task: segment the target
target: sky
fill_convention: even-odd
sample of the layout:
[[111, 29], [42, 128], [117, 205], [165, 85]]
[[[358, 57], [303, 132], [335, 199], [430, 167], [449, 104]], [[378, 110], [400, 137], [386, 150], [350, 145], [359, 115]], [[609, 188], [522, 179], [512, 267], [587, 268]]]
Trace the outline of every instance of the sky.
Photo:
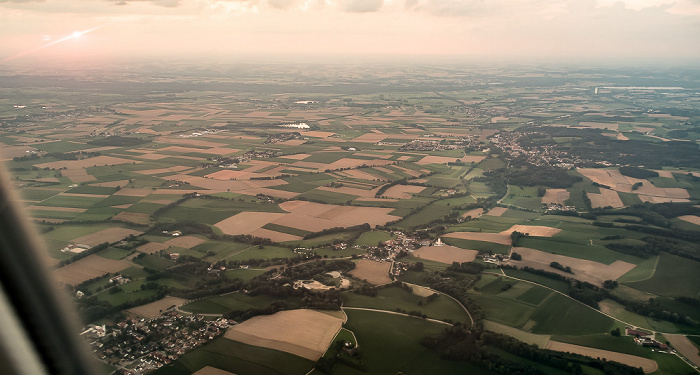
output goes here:
[[264, 60], [302, 59], [311, 62], [326, 59], [349, 59], [365, 56], [426, 59], [450, 59], [516, 61], [555, 61], [649, 63], [700, 63], [700, 0], [320, 0], [0, 0], [0, 64], [19, 64], [48, 59], [74, 60], [135, 58], [214, 59], [258, 58]]

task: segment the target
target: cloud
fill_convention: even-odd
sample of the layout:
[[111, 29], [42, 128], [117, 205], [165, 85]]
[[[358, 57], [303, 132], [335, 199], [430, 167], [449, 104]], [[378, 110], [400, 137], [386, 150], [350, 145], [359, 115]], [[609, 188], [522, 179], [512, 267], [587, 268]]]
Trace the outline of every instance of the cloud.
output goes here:
[[[117, 1], [110, 0], [115, 5], [123, 6], [128, 4], [132, 2], [148, 2], [155, 5], [165, 7], [172, 8], [177, 7], [181, 4], [181, 0], [115, 0]], [[4, 0], [0, 0], [0, 2], [2, 1]]]
[[381, 8], [383, 4], [383, 0], [350, 0], [345, 2], [344, 9], [349, 12], [358, 13], [376, 12]]
[[292, 5], [296, 3], [296, 1], [294, 0], [268, 0], [267, 2], [272, 8], [281, 9], [287, 9]]
[[46, 0], [0, 0], [0, 3], [20, 3], [37, 2], [43, 2]]

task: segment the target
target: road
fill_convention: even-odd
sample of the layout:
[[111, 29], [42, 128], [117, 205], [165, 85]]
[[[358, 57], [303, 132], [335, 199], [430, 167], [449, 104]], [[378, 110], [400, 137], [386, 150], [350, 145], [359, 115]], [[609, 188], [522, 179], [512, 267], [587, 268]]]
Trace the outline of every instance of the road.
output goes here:
[[439, 320], [430, 318], [423, 318], [416, 316], [398, 312], [386, 310], [374, 309], [369, 308], [351, 307], [341, 307], [341, 309], [346, 310], [354, 310], [369, 311], [385, 313], [389, 314], [400, 315], [424, 320], [450, 326], [454, 325], [453, 324]]

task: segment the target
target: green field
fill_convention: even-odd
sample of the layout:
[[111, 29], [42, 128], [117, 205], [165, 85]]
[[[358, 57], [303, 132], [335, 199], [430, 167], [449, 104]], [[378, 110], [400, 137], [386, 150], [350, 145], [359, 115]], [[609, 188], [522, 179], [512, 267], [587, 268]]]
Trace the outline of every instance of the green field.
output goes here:
[[189, 375], [207, 366], [211, 366], [240, 375], [294, 375], [305, 374], [314, 366], [312, 361], [288, 353], [266, 348], [248, 345], [220, 337], [205, 345], [186, 354], [175, 362], [161, 368], [151, 373], [157, 375]]
[[[488, 371], [463, 362], [441, 360], [438, 354], [422, 346], [419, 342], [423, 337], [439, 333], [445, 326], [420, 319], [377, 312], [347, 310], [348, 321], [345, 327], [354, 333], [361, 349], [363, 362], [367, 365], [368, 373], [375, 375], [395, 375], [399, 371], [409, 374], [421, 375], [466, 373], [475, 375], [488, 374]], [[350, 374], [359, 373], [344, 366], [339, 366], [333, 374]]]
[[700, 262], [666, 253], [661, 253], [654, 273], [652, 277], [642, 281], [625, 283], [630, 287], [658, 295], [671, 297], [682, 296], [697, 298], [700, 291]]
[[469, 322], [469, 317], [458, 303], [445, 295], [441, 295], [431, 302], [425, 297], [421, 297], [397, 287], [390, 287], [381, 289], [376, 297], [372, 297], [349, 292], [343, 292], [343, 306], [352, 307], [361, 307], [391, 311], [396, 311], [397, 308], [407, 311], [419, 311], [427, 315], [431, 318], [445, 321], [446, 320], [458, 322]]
[[536, 308], [527, 304], [512, 300], [491, 295], [483, 294], [474, 294], [469, 297], [477, 302], [484, 312], [486, 319], [513, 327], [517, 328], [521, 327], [527, 322], [531, 315], [535, 312]]
[[450, 245], [465, 249], [476, 250], [480, 252], [490, 252], [496, 254], [508, 254], [511, 246], [496, 243], [481, 241], [470, 240], [446, 237], [442, 237], [443, 242]]
[[[272, 302], [280, 300], [279, 298], [265, 295], [251, 296], [238, 292], [217, 296], [212, 296], [192, 302], [182, 306], [181, 310], [194, 313], [211, 314], [222, 314], [234, 310], [244, 310], [252, 308], [263, 308], [269, 306]], [[295, 303], [293, 298], [284, 300], [289, 304]]]
[[535, 324], [532, 330], [533, 333], [550, 334], [578, 335], [596, 333], [604, 333], [609, 331], [613, 325], [613, 320], [603, 315], [599, 312], [567, 297], [558, 294], [554, 294], [544, 302], [531, 317]]
[[392, 235], [385, 231], [370, 231], [362, 234], [354, 243], [354, 245], [365, 246], [377, 246], [378, 242], [383, 242], [392, 239]]
[[570, 284], [564, 281], [556, 280], [543, 276], [520, 270], [503, 269], [503, 271], [509, 276], [524, 280], [532, 281], [533, 282], [553, 289], [559, 291], [563, 293], [568, 293], [571, 288]]

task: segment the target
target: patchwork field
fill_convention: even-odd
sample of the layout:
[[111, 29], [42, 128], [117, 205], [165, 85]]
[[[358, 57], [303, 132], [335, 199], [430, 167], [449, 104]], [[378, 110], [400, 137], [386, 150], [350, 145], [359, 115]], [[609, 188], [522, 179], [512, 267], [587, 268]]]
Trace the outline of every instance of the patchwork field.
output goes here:
[[254, 317], [229, 329], [225, 334], [226, 338], [248, 344], [282, 351], [315, 361], [321, 357], [341, 327], [343, 321], [332, 316], [311, 310], [303, 309], [282, 311], [271, 315]]
[[336, 227], [347, 227], [367, 223], [371, 226], [382, 225], [390, 221], [396, 220], [400, 217], [389, 214], [393, 209], [387, 208], [331, 205], [304, 201], [288, 201], [280, 204], [281, 208], [289, 213], [243, 212], [235, 215], [215, 224], [219, 228], [226, 234], [250, 234], [267, 238], [275, 237], [277, 240], [288, 241], [300, 239], [302, 237], [286, 233], [281, 233], [271, 230], [261, 228], [268, 224], [274, 224], [285, 227], [311, 232], [317, 232]]
[[375, 285], [383, 285], [391, 282], [389, 275], [389, 271], [391, 267], [391, 262], [379, 262], [371, 260], [362, 259], [357, 264], [355, 268], [349, 272], [353, 276], [359, 279]]
[[475, 260], [478, 251], [474, 250], [469, 250], [447, 245], [442, 246], [425, 246], [413, 252], [412, 255], [418, 258], [436, 261], [442, 263], [451, 264], [454, 262], [471, 262]]
[[593, 208], [610, 206], [615, 207], [624, 207], [624, 205], [615, 192], [632, 193], [636, 194], [642, 201], [655, 203], [672, 202], [688, 202], [690, 195], [685, 188], [677, 187], [658, 187], [648, 180], [635, 178], [622, 175], [617, 169], [606, 169], [582, 168], [577, 171], [595, 183], [609, 187], [609, 189], [601, 188], [600, 194], [594, 193], [587, 193]]

